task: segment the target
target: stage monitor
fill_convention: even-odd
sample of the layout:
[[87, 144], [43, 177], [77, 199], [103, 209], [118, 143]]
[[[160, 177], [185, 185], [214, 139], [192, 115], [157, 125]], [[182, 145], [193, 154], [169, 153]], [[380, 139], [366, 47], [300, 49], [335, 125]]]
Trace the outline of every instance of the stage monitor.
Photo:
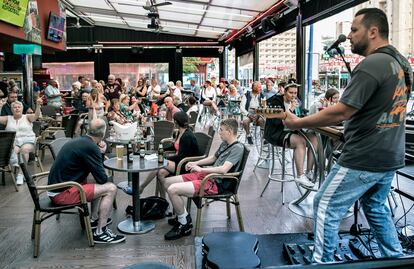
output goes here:
[[46, 39], [58, 43], [62, 41], [64, 33], [65, 22], [65, 18], [62, 17], [50, 12], [49, 17], [49, 21]]

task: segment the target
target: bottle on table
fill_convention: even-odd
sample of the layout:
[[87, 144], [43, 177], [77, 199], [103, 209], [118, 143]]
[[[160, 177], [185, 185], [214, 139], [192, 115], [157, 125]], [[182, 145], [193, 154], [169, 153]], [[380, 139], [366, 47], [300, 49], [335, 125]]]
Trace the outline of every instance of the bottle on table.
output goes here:
[[141, 141], [140, 144], [140, 148], [139, 152], [140, 158], [144, 158], [145, 156], [145, 146], [144, 141]]
[[164, 161], [164, 151], [162, 143], [159, 144], [158, 153], [158, 161], [159, 163], [163, 163]]
[[132, 143], [134, 142], [130, 141], [131, 142], [127, 144], [127, 161], [128, 163], [132, 163], [133, 161], [133, 156]]

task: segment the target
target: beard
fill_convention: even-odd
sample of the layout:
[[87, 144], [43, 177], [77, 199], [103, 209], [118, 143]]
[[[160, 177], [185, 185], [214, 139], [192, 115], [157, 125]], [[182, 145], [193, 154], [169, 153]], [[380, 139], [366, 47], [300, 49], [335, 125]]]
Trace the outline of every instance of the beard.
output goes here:
[[357, 54], [362, 56], [366, 56], [365, 53], [368, 47], [368, 38], [366, 35], [365, 38], [357, 43], [353, 43], [351, 47], [351, 49], [352, 53]]

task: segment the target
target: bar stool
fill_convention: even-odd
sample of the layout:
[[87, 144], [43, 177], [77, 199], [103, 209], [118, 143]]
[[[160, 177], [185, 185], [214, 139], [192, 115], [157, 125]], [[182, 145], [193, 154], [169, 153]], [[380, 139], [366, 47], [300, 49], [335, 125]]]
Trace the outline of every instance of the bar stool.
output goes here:
[[[260, 197], [262, 197], [270, 182], [272, 181], [281, 182], [282, 202], [284, 206], [284, 183], [294, 181], [295, 175], [295, 169], [293, 160], [292, 162], [292, 174], [286, 174], [286, 147], [289, 140], [289, 134], [283, 139], [283, 143], [282, 152], [279, 151], [280, 147], [270, 144], [268, 144], [271, 149], [271, 164], [269, 167], [269, 171], [268, 180], [266, 184], [261, 193]], [[282, 169], [281, 173], [274, 173], [275, 169], [275, 161], [276, 157], [279, 161]], [[276, 150], [277, 154], [274, 154]], [[281, 176], [280, 178], [275, 176]]]

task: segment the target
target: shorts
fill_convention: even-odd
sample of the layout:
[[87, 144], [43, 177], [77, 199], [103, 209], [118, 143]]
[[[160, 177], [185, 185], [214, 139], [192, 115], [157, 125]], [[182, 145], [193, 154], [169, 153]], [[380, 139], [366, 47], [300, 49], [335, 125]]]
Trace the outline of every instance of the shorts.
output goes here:
[[[196, 196], [196, 194], [199, 194], [201, 186], [201, 181], [210, 173], [202, 172], [193, 172], [195, 173], [183, 174], [182, 177], [185, 183], [186, 182], [192, 182], [195, 190], [194, 196]], [[215, 182], [211, 180], [210, 180], [206, 182], [204, 190], [205, 194], [212, 195], [218, 194], [218, 188]]]
[[[55, 196], [49, 198], [51, 199], [53, 203], [60, 205], [65, 205], [78, 204], [82, 201], [80, 201], [80, 196], [77, 188], [73, 186], [68, 189], [63, 191]], [[93, 200], [94, 194], [94, 185], [96, 184], [84, 183], [86, 184], [82, 184], [83, 189], [85, 193], [87, 201], [89, 202]]]
[[31, 137], [21, 137], [17, 139], [15, 139], [14, 145], [18, 147], [22, 147], [23, 145], [28, 144], [34, 145], [35, 143], [35, 138]]

